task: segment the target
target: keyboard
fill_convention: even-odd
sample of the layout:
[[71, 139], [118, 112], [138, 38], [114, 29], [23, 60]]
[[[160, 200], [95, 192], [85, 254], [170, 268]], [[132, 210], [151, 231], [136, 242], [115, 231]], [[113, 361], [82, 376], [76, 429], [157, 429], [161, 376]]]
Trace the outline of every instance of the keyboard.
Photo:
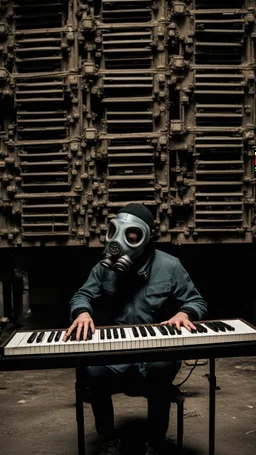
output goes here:
[[15, 331], [1, 347], [1, 352], [3, 356], [23, 356], [47, 354], [65, 354], [93, 352], [107, 352], [127, 350], [145, 349], [170, 348], [193, 346], [205, 346], [213, 344], [225, 344], [239, 342], [256, 341], [256, 327], [241, 319], [225, 319], [221, 320], [193, 322], [196, 328], [190, 332], [186, 328], [182, 327], [180, 331], [176, 328], [165, 325], [155, 324], [151, 324], [127, 326], [116, 326], [98, 327], [94, 334], [89, 333], [88, 340], [75, 341], [75, 332], [66, 342], [62, 341], [66, 330], [62, 329], [51, 329], [36, 331]]

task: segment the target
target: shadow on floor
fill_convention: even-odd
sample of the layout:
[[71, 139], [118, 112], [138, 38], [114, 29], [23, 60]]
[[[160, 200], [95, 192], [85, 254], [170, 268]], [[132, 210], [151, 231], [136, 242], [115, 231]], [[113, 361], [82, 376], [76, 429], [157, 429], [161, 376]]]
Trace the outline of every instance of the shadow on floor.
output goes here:
[[[122, 443], [123, 451], [123, 455], [144, 455], [145, 451], [145, 442], [146, 438], [145, 433], [145, 427], [146, 421], [142, 418], [135, 418], [133, 417], [129, 418], [125, 417], [127, 418], [120, 419], [116, 428], [118, 437], [121, 439]], [[181, 449], [177, 447], [177, 441], [174, 439], [169, 439], [169, 437], [166, 441], [166, 454], [173, 455], [204, 455], [203, 451], [192, 449], [184, 445]], [[89, 445], [90, 448], [89, 452], [91, 455], [95, 455], [99, 452], [101, 441], [100, 437], [96, 435], [90, 438]]]

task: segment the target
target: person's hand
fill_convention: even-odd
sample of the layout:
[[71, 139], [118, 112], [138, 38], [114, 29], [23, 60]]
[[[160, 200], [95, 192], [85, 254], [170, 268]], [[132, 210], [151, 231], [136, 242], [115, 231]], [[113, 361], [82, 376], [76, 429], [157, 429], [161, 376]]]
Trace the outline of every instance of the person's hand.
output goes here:
[[183, 312], [178, 312], [177, 314], [170, 319], [162, 322], [159, 324], [165, 325], [176, 326], [179, 331], [182, 325], [183, 326], [188, 330], [191, 331], [191, 329], [196, 329], [196, 328], [190, 320], [187, 314]]
[[82, 329], [83, 331], [83, 340], [87, 340], [87, 333], [90, 328], [93, 334], [95, 331], [95, 326], [93, 320], [88, 312], [84, 312], [80, 314], [79, 314], [77, 318], [75, 319], [73, 323], [66, 332], [63, 338], [63, 341], [67, 341], [70, 336], [75, 329], [76, 331], [76, 340], [79, 341], [80, 339]]

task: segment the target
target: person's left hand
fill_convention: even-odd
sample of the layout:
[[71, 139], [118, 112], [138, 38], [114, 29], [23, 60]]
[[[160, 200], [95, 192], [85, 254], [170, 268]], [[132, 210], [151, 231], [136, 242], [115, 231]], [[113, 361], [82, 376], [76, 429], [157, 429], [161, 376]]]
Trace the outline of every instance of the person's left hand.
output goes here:
[[177, 314], [170, 319], [162, 322], [159, 324], [164, 325], [176, 326], [179, 331], [182, 325], [183, 326], [188, 330], [191, 331], [191, 329], [196, 329], [196, 328], [190, 320], [187, 314], [183, 312], [178, 312]]

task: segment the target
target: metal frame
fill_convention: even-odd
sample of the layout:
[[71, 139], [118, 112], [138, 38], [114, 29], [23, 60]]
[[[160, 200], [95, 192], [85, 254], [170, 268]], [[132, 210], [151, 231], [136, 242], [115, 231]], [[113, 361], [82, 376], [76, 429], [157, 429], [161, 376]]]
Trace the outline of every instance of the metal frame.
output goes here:
[[43, 369], [75, 368], [77, 376], [76, 393], [76, 414], [78, 425], [78, 451], [79, 455], [85, 455], [84, 438], [83, 409], [82, 392], [81, 385], [79, 385], [79, 368], [89, 365], [95, 365], [158, 361], [170, 359], [179, 359], [183, 360], [188, 359], [202, 358], [204, 359], [209, 358], [209, 373], [208, 377], [209, 383], [209, 455], [214, 455], [215, 451], [215, 406], [216, 390], [215, 359], [218, 358], [241, 357], [255, 356], [256, 348], [256, 341], [247, 342], [205, 345], [206, 346], [189, 346], [182, 348], [179, 347], [141, 350], [141, 349], [132, 351], [96, 352], [54, 355], [12, 356], [4, 356], [0, 357], [0, 371], [36, 370]]
[[[84, 393], [85, 389], [84, 372], [83, 368], [78, 367], [76, 370], [75, 395], [76, 397], [76, 412], [77, 430], [78, 452], [79, 455], [86, 455], [85, 442], [84, 414]], [[172, 403], [176, 403], [177, 407], [177, 445], [179, 449], [182, 449], [183, 443], [184, 423], [183, 419], [184, 413], [184, 398], [183, 400], [177, 397], [172, 400]]]

